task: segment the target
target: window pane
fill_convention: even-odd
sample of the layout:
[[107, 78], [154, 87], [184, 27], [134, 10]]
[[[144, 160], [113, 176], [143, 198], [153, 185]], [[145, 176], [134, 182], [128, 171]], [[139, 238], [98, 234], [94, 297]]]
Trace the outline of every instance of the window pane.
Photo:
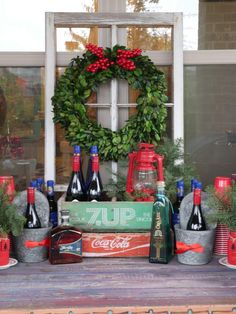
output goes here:
[[16, 187], [17, 190], [24, 190], [28, 185], [32, 178], [43, 176], [44, 168], [44, 116], [43, 81], [44, 73], [41, 68], [0, 68], [0, 159], [0, 175], [14, 175]]
[[172, 28], [170, 27], [157, 27], [153, 28], [137, 27], [129, 27], [127, 30], [127, 46], [132, 49], [137, 48], [139, 48], [143, 50], [148, 50], [167, 51], [172, 50]]
[[205, 184], [212, 184], [215, 176], [229, 176], [236, 171], [236, 166], [235, 160], [236, 152], [236, 127], [235, 123], [236, 107], [236, 92], [235, 88], [236, 82], [236, 65], [210, 65], [208, 66], [185, 66], [185, 143], [186, 151], [189, 152], [196, 164], [199, 175]]
[[81, 51], [85, 50], [85, 48], [86, 44], [90, 43], [97, 44], [98, 33], [98, 29], [97, 27], [94, 27], [90, 28], [58, 28], [56, 29], [57, 33], [57, 51]]

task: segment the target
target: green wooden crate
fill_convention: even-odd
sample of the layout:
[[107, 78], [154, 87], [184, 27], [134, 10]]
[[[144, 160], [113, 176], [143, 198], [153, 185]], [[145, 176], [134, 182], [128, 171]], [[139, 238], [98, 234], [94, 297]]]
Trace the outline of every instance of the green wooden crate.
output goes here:
[[152, 208], [153, 204], [150, 202], [69, 202], [61, 201], [59, 207], [59, 222], [60, 220], [60, 209], [70, 209], [70, 221], [72, 225], [79, 226], [85, 231], [91, 232], [96, 231], [100, 232], [103, 231], [107, 232], [109, 231], [136, 232], [151, 231]]

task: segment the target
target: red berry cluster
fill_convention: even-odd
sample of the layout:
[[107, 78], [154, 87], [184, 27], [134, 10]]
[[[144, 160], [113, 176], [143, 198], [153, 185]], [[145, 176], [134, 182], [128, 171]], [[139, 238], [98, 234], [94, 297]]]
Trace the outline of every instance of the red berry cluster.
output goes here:
[[134, 62], [128, 59], [124, 58], [118, 58], [116, 62], [119, 66], [127, 70], [134, 70], [136, 68]]
[[141, 55], [142, 50], [137, 48], [137, 49], [130, 50], [126, 50], [118, 49], [117, 52], [117, 58], [133, 58], [138, 56]]
[[103, 53], [104, 49], [101, 47], [99, 47], [95, 45], [90, 43], [91, 44], [87, 44], [86, 46], [87, 50], [88, 50], [92, 53], [100, 58], [103, 58]]
[[121, 67], [127, 70], [133, 70], [136, 68], [134, 62], [129, 58], [133, 58], [139, 56], [141, 53], [142, 52], [141, 49], [125, 50], [118, 49], [117, 52], [117, 61], [116, 63]]
[[91, 64], [87, 67], [87, 71], [90, 72], [94, 73], [98, 71], [99, 69], [104, 70], [106, 70], [109, 66], [114, 64], [114, 62], [112, 62], [107, 58], [102, 58], [100, 59], [95, 62]]

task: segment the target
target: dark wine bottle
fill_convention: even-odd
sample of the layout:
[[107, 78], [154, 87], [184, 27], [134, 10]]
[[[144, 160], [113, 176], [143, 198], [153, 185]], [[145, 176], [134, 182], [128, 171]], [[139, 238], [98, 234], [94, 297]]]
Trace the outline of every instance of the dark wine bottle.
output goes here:
[[87, 191], [88, 201], [99, 201], [101, 200], [103, 187], [101, 179], [99, 175], [99, 158], [98, 156], [94, 156], [92, 160], [92, 176], [90, 182], [89, 182]]
[[[87, 190], [92, 178], [92, 163], [93, 157], [99, 156], [98, 153], [98, 146], [95, 145], [90, 147], [90, 155], [89, 157], [87, 170], [86, 177], [86, 190]], [[99, 179], [101, 182], [100, 171], [99, 173]]]
[[85, 183], [82, 167], [82, 160], [81, 153], [81, 149], [79, 145], [74, 145], [73, 156], [78, 156], [80, 159], [80, 172], [82, 179], [83, 184], [84, 186], [84, 190], [85, 188]]
[[41, 223], [36, 210], [35, 201], [35, 189], [32, 187], [28, 187], [27, 190], [27, 207], [25, 217], [26, 217], [26, 221], [24, 227], [24, 228], [31, 229], [37, 228], [41, 228]]
[[201, 190], [200, 186], [196, 186], [193, 192], [193, 206], [192, 210], [191, 215], [187, 224], [187, 230], [198, 231], [202, 231], [206, 230], [206, 225], [204, 217], [202, 213], [201, 206]]
[[47, 197], [49, 205], [49, 221], [52, 223], [53, 227], [56, 227], [58, 222], [57, 207], [57, 203], [55, 199], [54, 185], [54, 181], [52, 180], [48, 180], [47, 183]]
[[67, 189], [66, 196], [66, 201], [84, 201], [85, 199], [85, 194], [83, 178], [81, 173], [80, 166], [80, 157], [78, 156], [73, 156], [73, 168], [69, 184]]

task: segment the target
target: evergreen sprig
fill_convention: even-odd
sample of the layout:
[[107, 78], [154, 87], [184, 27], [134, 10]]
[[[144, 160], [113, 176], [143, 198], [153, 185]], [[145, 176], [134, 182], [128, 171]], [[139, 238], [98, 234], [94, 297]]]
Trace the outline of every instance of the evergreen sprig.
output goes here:
[[236, 187], [234, 184], [232, 187], [228, 187], [224, 192], [216, 192], [213, 186], [208, 186], [206, 190], [208, 194], [207, 204], [210, 208], [214, 209], [214, 212], [210, 213], [208, 217], [208, 220], [213, 223], [219, 223], [224, 224], [231, 230], [236, 231]]
[[23, 229], [24, 224], [25, 220], [24, 216], [19, 214], [16, 207], [13, 203], [10, 203], [9, 198], [6, 192], [6, 185], [4, 185], [0, 187], [0, 234], [5, 235], [9, 234], [11, 232], [14, 236], [18, 236]]

